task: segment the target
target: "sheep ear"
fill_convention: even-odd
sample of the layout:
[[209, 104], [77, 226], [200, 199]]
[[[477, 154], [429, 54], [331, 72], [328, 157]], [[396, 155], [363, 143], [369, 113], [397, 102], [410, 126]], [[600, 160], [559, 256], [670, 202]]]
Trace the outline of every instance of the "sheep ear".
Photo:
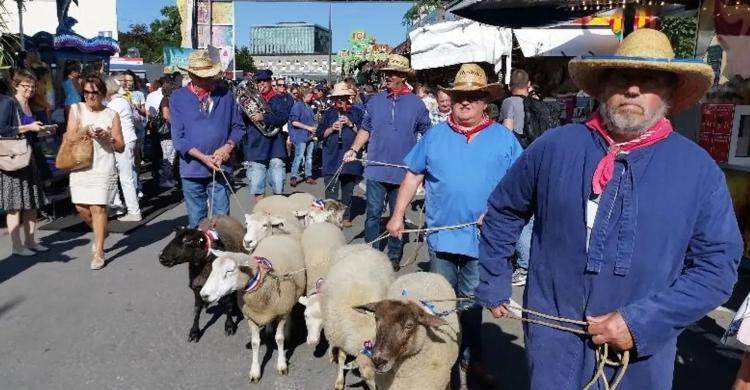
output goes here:
[[354, 306], [353, 305], [353, 309], [363, 314], [372, 314], [376, 312], [378, 306], [378, 302], [373, 302], [364, 305]]
[[298, 300], [298, 302], [304, 306], [307, 306], [309, 302], [309, 300], [307, 296], [300, 296]]
[[436, 328], [445, 325], [447, 325], [447, 321], [444, 319], [428, 313], [424, 310], [420, 310], [418, 315], [417, 322], [422, 325], [426, 327], [431, 328], [429, 327]]

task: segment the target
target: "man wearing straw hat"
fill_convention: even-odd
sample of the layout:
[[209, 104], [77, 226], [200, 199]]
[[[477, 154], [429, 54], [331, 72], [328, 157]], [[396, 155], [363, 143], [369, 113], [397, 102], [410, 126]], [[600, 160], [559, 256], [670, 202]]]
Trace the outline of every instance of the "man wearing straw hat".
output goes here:
[[[693, 142], [676, 133], [666, 116], [694, 105], [713, 83], [713, 69], [699, 60], [675, 58], [669, 40], [661, 31], [640, 28], [624, 39], [614, 55], [577, 58], [569, 62], [570, 75], [580, 88], [600, 101], [599, 110], [584, 124], [573, 124], [549, 131], [532, 143], [492, 193], [482, 228], [479, 258], [480, 281], [475, 298], [497, 318], [508, 313], [511, 273], [510, 258], [526, 218], [535, 214], [528, 279], [524, 299], [524, 308], [552, 316], [552, 321], [527, 312], [526, 319], [573, 327], [557, 319], [576, 320], [583, 336], [544, 325], [528, 323], [525, 327], [525, 343], [530, 364], [531, 388], [577, 389], [592, 381], [594, 389], [606, 386], [597, 372], [597, 357], [604, 357], [604, 346], [619, 353], [620, 363], [629, 357], [629, 365], [618, 367], [605, 363], [603, 373], [622, 389], [671, 389], [677, 338], [683, 329], [729, 299], [743, 246], [723, 173], [707, 153]], [[618, 360], [616, 354], [609, 353], [609, 360]]]
[[181, 69], [189, 74], [190, 80], [186, 87], [174, 91], [170, 97], [171, 133], [174, 146], [179, 155], [182, 187], [188, 214], [189, 227], [196, 227], [208, 214], [207, 202], [212, 202], [213, 213], [219, 215], [229, 215], [229, 184], [221, 171], [225, 172], [228, 178], [232, 168], [228, 163], [231, 154], [244, 135], [244, 124], [232, 93], [216, 84], [216, 78], [222, 72], [220, 64], [212, 62], [207, 50], [195, 50], [189, 57], [187, 67]]
[[[350, 149], [344, 156], [344, 161], [352, 162], [367, 142], [367, 162], [365, 166], [364, 175], [367, 180], [366, 203], [366, 218], [364, 232], [364, 237], [367, 242], [374, 242], [381, 232], [380, 223], [386, 200], [390, 210], [394, 210], [399, 186], [407, 170], [397, 166], [403, 164], [403, 159], [417, 141], [417, 135], [425, 132], [431, 125], [428, 111], [421, 99], [412, 93], [406, 82], [407, 77], [415, 72], [410, 68], [409, 60], [400, 55], [390, 54], [385, 67], [381, 69], [388, 90], [378, 93], [368, 101], [362, 125]], [[394, 269], [398, 270], [403, 251], [403, 242], [395, 238], [388, 238], [388, 256], [393, 264]], [[372, 244], [380, 246], [381, 242]]]
[[[452, 102], [451, 112], [446, 121], [431, 128], [403, 160], [409, 168], [399, 190], [397, 201], [387, 228], [393, 237], [399, 238], [404, 228], [404, 214], [422, 180], [426, 182], [425, 204], [427, 227], [438, 229], [449, 226], [457, 228], [429, 232], [427, 238], [430, 260], [430, 271], [443, 275], [452, 284], [458, 297], [467, 298], [472, 297], [479, 281], [478, 261], [479, 243], [477, 222], [485, 211], [489, 195], [523, 150], [511, 131], [487, 117], [486, 110], [489, 102], [496, 100], [502, 93], [502, 86], [497, 83], [489, 84], [484, 70], [476, 64], [463, 64], [457, 74], [452, 88], [440, 88], [441, 92], [449, 94]], [[488, 385], [493, 385], [495, 380], [481, 367], [482, 347], [481, 331], [482, 321], [482, 307], [468, 302], [462, 305], [460, 317], [462, 331], [461, 366], [471, 376]]]

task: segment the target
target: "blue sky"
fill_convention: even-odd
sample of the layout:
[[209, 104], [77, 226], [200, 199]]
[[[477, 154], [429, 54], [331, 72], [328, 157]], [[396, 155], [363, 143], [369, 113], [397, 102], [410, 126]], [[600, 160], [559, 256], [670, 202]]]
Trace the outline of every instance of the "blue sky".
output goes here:
[[[406, 37], [406, 28], [401, 25], [402, 16], [411, 4], [407, 3], [341, 3], [333, 5], [332, 21], [333, 45], [335, 51], [348, 47], [348, 38], [352, 31], [364, 29], [380, 43], [386, 43], [394, 46], [402, 42]], [[251, 25], [274, 23], [285, 21], [299, 21], [316, 23], [325, 27], [328, 23], [328, 4], [301, 2], [288, 3], [250, 2], [237, 2], [235, 6], [236, 40], [239, 47], [249, 45], [249, 29]], [[141, 23], [148, 23], [160, 16], [159, 11], [163, 6], [174, 5], [175, 0], [118, 0], [118, 27], [120, 31], [126, 30], [130, 24]]]

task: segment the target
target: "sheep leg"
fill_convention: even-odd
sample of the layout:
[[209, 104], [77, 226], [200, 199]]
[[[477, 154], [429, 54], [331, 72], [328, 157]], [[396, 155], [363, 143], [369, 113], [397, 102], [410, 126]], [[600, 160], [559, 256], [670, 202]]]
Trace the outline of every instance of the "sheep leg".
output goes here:
[[276, 330], [275, 338], [277, 346], [277, 371], [279, 375], [288, 375], [288, 368], [286, 360], [286, 350], [284, 349], [285, 337], [287, 328], [288, 320], [286, 319], [281, 319], [278, 324]]
[[251, 366], [249, 374], [249, 379], [251, 383], [256, 383], [260, 381], [261, 374], [260, 367], [259, 353], [260, 341], [260, 328], [252, 321], [248, 319], [248, 324], [250, 328], [251, 336], [252, 355], [252, 359]]
[[200, 296], [199, 290], [194, 289], [194, 314], [193, 323], [189, 333], [188, 340], [190, 342], [198, 342], [201, 336], [199, 324], [200, 316], [204, 306], [204, 302]]
[[[344, 351], [340, 348], [336, 348], [336, 352], [332, 352], [332, 359], [336, 359], [338, 364], [337, 375], [336, 381], [334, 389], [337, 390], [343, 390], [345, 387], [344, 368], [346, 359], [346, 355]], [[337, 358], [335, 357], [337, 354]]]
[[338, 356], [339, 348], [335, 347], [331, 347], [330, 351], [329, 362], [333, 364], [337, 364], [338, 360]]
[[222, 298], [224, 307], [226, 312], [225, 329], [225, 335], [229, 336], [235, 334], [237, 329], [237, 325], [234, 320], [233, 316], [235, 312], [234, 310], [237, 306], [237, 302], [236, 298], [233, 293], [223, 297]]
[[364, 355], [360, 354], [356, 358], [355, 360], [359, 368], [359, 371], [362, 378], [366, 383], [369, 390], [376, 390], [375, 377], [375, 371], [374, 366], [371, 359]]

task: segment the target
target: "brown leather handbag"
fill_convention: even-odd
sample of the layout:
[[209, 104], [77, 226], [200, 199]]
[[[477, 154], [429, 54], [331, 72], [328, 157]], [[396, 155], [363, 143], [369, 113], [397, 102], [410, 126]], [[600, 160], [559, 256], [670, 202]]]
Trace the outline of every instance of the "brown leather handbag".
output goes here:
[[56, 157], [55, 166], [59, 169], [72, 171], [90, 168], [93, 161], [93, 140], [88, 134], [87, 130], [79, 128], [77, 137], [70, 139], [70, 137], [63, 137], [63, 141]]

